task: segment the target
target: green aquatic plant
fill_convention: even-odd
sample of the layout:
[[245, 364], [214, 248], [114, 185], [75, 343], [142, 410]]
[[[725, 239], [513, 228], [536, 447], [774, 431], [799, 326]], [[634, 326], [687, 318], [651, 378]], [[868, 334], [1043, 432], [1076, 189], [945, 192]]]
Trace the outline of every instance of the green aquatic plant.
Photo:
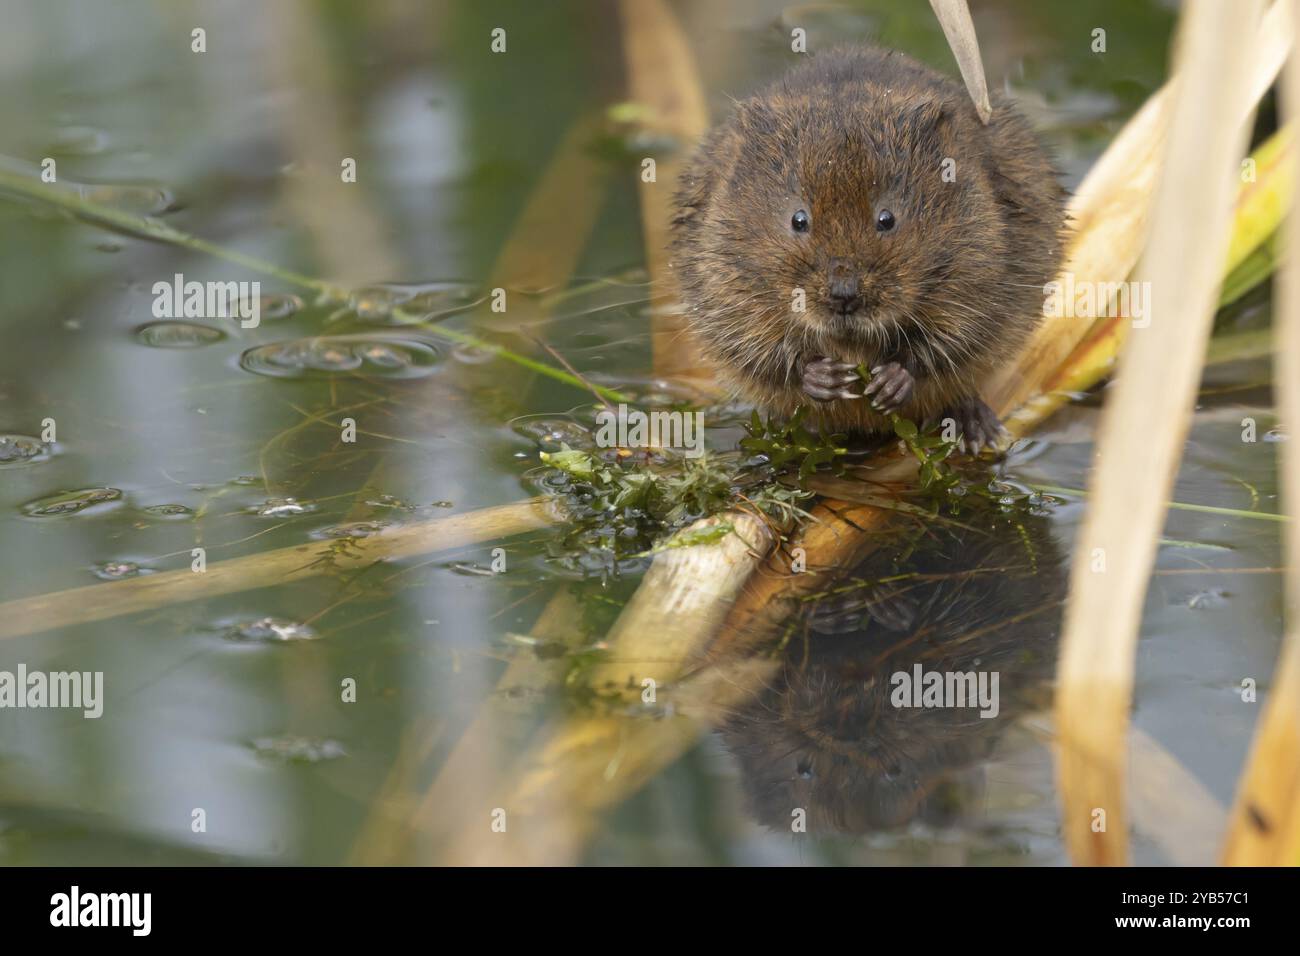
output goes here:
[[[919, 477], [922, 490], [946, 497], [960, 484], [961, 478], [953, 467], [945, 462], [955, 448], [955, 443], [942, 438], [934, 428], [922, 432], [915, 423], [894, 412], [886, 414], [895, 433], [920, 464]], [[859, 364], [856, 371], [865, 384], [873, 378], [866, 366]]]
[[[801, 505], [814, 496], [809, 479], [821, 469], [848, 478], [846, 435], [820, 434], [807, 428], [805, 408], [784, 420], [752, 411], [737, 452], [705, 454], [699, 457], [630, 455], [624, 450], [589, 450], [562, 445], [559, 451], [539, 453], [542, 461], [553, 473], [544, 483], [563, 504], [567, 520], [552, 547], [552, 558], [566, 568], [608, 577], [630, 569], [635, 562], [672, 548], [717, 542], [733, 530], [726, 521], [705, 529], [687, 527], [700, 519], [742, 510], [762, 515], [789, 530], [809, 514]], [[956, 445], [898, 415], [889, 415], [894, 433], [918, 461], [920, 501], [906, 506], [923, 515], [963, 515], [989, 506], [1011, 517], [1040, 510], [1045, 496], [996, 479], [982, 463], [958, 464], [948, 461]]]
[[738, 509], [748, 510], [785, 526], [806, 514], [799, 505], [814, 494], [796, 483], [788, 483], [790, 457], [777, 466], [763, 456], [745, 457], [737, 453], [707, 453], [696, 458], [680, 456], [651, 461], [638, 456], [602, 455], [564, 445], [556, 452], [540, 452], [541, 461], [555, 473], [548, 484], [564, 506], [568, 520], [552, 546], [552, 557], [565, 567], [606, 577], [616, 575], [628, 565], [664, 550], [716, 542], [734, 530], [726, 521], [708, 528], [685, 530], [698, 520]]
[[763, 457], [772, 468], [780, 471], [796, 464], [799, 479], [806, 479], [822, 465], [829, 465], [838, 473], [842, 472], [846, 436], [841, 434], [824, 436], [809, 432], [803, 425], [807, 410], [801, 407], [784, 424], [769, 416], [766, 422], [762, 421], [757, 411], [753, 411], [750, 422], [745, 426], [749, 436], [740, 441], [741, 447], [752, 454]]

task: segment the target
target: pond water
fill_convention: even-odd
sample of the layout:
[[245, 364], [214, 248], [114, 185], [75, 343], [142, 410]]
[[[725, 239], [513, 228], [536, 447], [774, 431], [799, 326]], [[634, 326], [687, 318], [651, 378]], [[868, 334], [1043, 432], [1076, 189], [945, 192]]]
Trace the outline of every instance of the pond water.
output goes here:
[[[446, 822], [468, 818], [491, 841], [495, 798], [544, 729], [588, 714], [573, 687], [650, 560], [573, 553], [555, 529], [349, 563], [368, 537], [517, 501], [547, 488], [537, 453], [585, 443], [595, 406], [590, 392], [507, 360], [485, 343], [619, 390], [646, 403], [688, 401], [694, 386], [653, 373], [651, 307], [637, 195], [640, 155], [674, 146], [635, 138], [613, 3], [160, 4], [7, 3], [0, 45], [0, 149], [6, 169], [35, 171], [46, 156], [83, 197], [280, 267], [277, 275], [0, 191], [0, 429], [0, 653], [0, 670], [103, 672], [103, 713], [0, 710], [0, 864], [458, 862]], [[549, 809], [546, 859], [606, 863], [1064, 863], [1050, 753], [1031, 718], [1048, 707], [1059, 599], [1085, 497], [1058, 490], [1053, 504], [1017, 523], [998, 519], [877, 554], [857, 576], [912, 575], [900, 594], [811, 608], [750, 688], [610, 807]], [[1278, 523], [1181, 508], [1171, 512], [1142, 622], [1134, 726], [1201, 785], [1192, 795], [1152, 756], [1146, 781], [1170, 803], [1167, 821], [1137, 816], [1133, 852], [1140, 863], [1210, 862], [1258, 710], [1239, 695], [1245, 677], [1266, 692], [1281, 636]], [[1010, 0], [972, 4], [991, 84], [1018, 100], [1054, 151], [1070, 187], [1162, 79], [1173, 14], [1166, 4], [1113, 0], [1088, 5]], [[796, 5], [739, 1], [679, 4], [713, 112], [789, 66], [789, 29], [806, 25], [810, 46], [871, 38], [953, 71], [944, 39], [923, 3]], [[1242, 418], [1253, 417], [1263, 438], [1274, 428], [1267, 355], [1211, 365], [1174, 498], [1236, 511], [1278, 511], [1274, 442], [1242, 443]], [[868, 676], [916, 661], [963, 669], [996, 660], [1004, 679], [1001, 713], [989, 720], [883, 710]], [[1100, 394], [1068, 407], [999, 467], [1020, 488], [1083, 489]], [[260, 324], [156, 314], [155, 282], [260, 282]], [[210, 593], [181, 583], [201, 549], [209, 568], [294, 547], [321, 573], [287, 574], [284, 562]], [[1267, 328], [1271, 301], [1265, 286], [1220, 316], [1222, 334]], [[709, 409], [709, 444], [734, 449], [745, 408]], [[614, 715], [629, 752], [644, 744], [646, 717]], [[625, 753], [590, 779], [598, 789], [638, 763]], [[351, 291], [348, 302], [326, 302], [296, 274]], [[931, 655], [914, 658], [898, 642], [923, 628]], [[1111, 52], [1099, 61], [1088, 40], [1093, 27], [1107, 28]], [[552, 753], [550, 772], [581, 775], [591, 768]], [[810, 833], [791, 834], [789, 806], [806, 807]], [[524, 800], [505, 809], [517, 833], [534, 809]], [[505, 314], [490, 311], [490, 290], [501, 285], [512, 299]], [[494, 27], [508, 30], [507, 54], [488, 51]], [[557, 180], [563, 202], [529, 206]], [[961, 572], [1007, 566], [996, 582]], [[206, 29], [206, 53], [191, 50], [194, 28]], [[355, 159], [356, 182], [341, 182], [344, 159]]]

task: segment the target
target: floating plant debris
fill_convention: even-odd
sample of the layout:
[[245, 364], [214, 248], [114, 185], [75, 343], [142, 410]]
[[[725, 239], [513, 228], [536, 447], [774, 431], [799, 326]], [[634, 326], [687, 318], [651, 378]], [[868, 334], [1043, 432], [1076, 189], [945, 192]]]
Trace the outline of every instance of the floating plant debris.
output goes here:
[[17, 467], [47, 460], [51, 452], [50, 445], [37, 439], [19, 435], [0, 435], [0, 469]]
[[386, 494], [381, 494], [379, 496], [365, 500], [364, 504], [369, 507], [380, 508], [385, 508], [397, 510], [410, 511], [414, 510], [414, 506], [407, 502], [394, 496]]
[[137, 328], [135, 333], [137, 338], [146, 345], [157, 348], [186, 349], [199, 347], [217, 342], [225, 338], [225, 334], [215, 327], [180, 321], [165, 320], [145, 324]]
[[1190, 594], [1185, 600], [1186, 605], [1189, 609], [1198, 610], [1220, 609], [1229, 606], [1231, 593], [1221, 588], [1207, 588]]
[[317, 506], [310, 502], [301, 502], [292, 497], [270, 498], [260, 505], [251, 506], [247, 512], [263, 517], [285, 517], [310, 513], [315, 511]]
[[434, 347], [424, 342], [412, 339], [378, 338], [359, 335], [341, 335], [310, 338], [257, 346], [245, 352], [240, 359], [241, 367], [256, 374], [282, 378], [327, 377], [331, 375], [351, 372], [383, 378], [414, 378], [432, 374], [439, 355]]
[[287, 735], [278, 737], [266, 737], [257, 739], [252, 742], [252, 747], [259, 756], [291, 763], [315, 763], [344, 757], [348, 754], [342, 744], [334, 740]]
[[497, 573], [488, 568], [475, 564], [464, 562], [452, 562], [445, 566], [455, 573], [472, 576], [485, 576], [490, 577]]
[[123, 496], [122, 490], [111, 488], [92, 488], [61, 492], [32, 501], [22, 506], [23, 513], [36, 517], [70, 515], [84, 511], [95, 506], [121, 500]]
[[308, 625], [293, 621], [274, 617], [265, 617], [252, 621], [233, 624], [224, 629], [224, 636], [232, 640], [239, 641], [271, 643], [307, 641], [317, 639], [319, 635]]

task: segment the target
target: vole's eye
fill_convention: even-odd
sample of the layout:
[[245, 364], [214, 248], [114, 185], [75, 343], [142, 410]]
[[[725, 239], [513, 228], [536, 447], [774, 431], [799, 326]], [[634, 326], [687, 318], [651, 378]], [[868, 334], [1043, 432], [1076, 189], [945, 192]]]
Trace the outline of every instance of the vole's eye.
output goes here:
[[809, 231], [810, 225], [810, 219], [808, 213], [804, 210], [800, 209], [793, 214], [791, 221], [791, 226], [794, 231], [800, 233], [805, 233]]
[[895, 225], [895, 217], [891, 211], [886, 209], [879, 212], [876, 221], [876, 226], [877, 230], [882, 232], [891, 230]]

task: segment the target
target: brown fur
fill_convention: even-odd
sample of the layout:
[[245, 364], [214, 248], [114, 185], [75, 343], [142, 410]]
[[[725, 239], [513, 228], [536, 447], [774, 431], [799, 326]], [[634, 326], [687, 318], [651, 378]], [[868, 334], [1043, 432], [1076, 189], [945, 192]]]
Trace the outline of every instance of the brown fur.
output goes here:
[[[811, 405], [825, 427], [867, 433], [887, 430], [887, 421], [860, 398], [813, 402], [800, 390], [803, 365], [816, 355], [874, 367], [896, 360], [916, 378], [915, 392], [899, 412], [915, 420], [931, 420], [976, 394], [978, 383], [1014, 355], [1041, 316], [1044, 285], [1054, 277], [1060, 260], [1064, 193], [1027, 123], [1006, 103], [996, 101], [990, 125], [982, 126], [962, 85], [898, 53], [869, 48], [834, 51], [815, 57], [760, 94], [738, 104], [733, 116], [705, 139], [679, 185], [672, 263], [685, 297], [690, 328], [727, 383], [745, 397], [781, 415]], [[862, 308], [845, 318], [830, 309], [828, 283], [833, 258], [856, 271], [862, 295]], [[791, 216], [799, 208], [808, 211], [812, 228], [802, 235], [791, 228]], [[883, 208], [895, 214], [895, 229], [878, 233], [875, 219]], [[794, 289], [806, 290], [806, 312], [792, 310]], [[955, 182], [942, 181], [944, 158], [955, 159]]]

